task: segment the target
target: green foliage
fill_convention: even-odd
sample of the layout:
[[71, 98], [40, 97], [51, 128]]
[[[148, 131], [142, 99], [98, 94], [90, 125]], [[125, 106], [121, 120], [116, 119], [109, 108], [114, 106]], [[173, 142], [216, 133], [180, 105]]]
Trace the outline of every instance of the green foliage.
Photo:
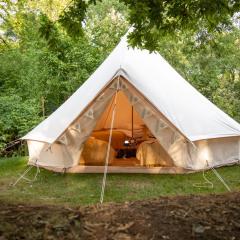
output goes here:
[[[5, 146], [4, 143], [7, 143], [17, 138], [21, 137], [28, 131], [36, 125], [42, 119], [39, 115], [40, 109], [39, 105], [34, 100], [29, 100], [23, 101], [23, 99], [16, 95], [11, 96], [0, 96], [0, 132], [2, 133], [0, 136], [0, 148]], [[3, 154], [7, 154], [4, 151]]]
[[126, 20], [126, 12], [127, 10], [124, 4], [122, 4], [117, 1], [106, 0], [101, 2], [101, 4], [91, 5], [88, 9], [87, 15], [86, 17], [85, 34], [92, 44], [98, 48], [101, 53], [106, 53], [105, 58], [109, 52], [117, 45], [119, 40], [127, 31], [129, 27], [128, 23]]
[[[182, 32], [190, 29], [196, 32], [198, 32], [203, 29], [207, 29], [209, 31], [221, 31], [232, 25], [231, 17], [236, 13], [240, 11], [240, 1], [218, 0], [176, 0], [172, 1], [154, 0], [144, 0], [140, 1], [132, 0], [118, 0], [128, 8], [128, 20], [130, 25], [135, 27], [129, 36], [130, 43], [134, 46], [143, 47], [152, 51], [156, 50], [158, 37], [168, 35], [166, 34], [173, 35], [180, 31]], [[96, 4], [96, 1], [74, 0], [65, 10], [60, 20], [71, 35], [83, 34], [83, 22], [85, 18], [87, 10], [91, 4]]]
[[129, 22], [135, 29], [129, 37], [133, 46], [140, 46], [151, 50], [155, 50], [157, 46], [157, 41], [161, 36], [170, 35], [174, 35], [178, 32], [184, 32], [190, 30], [197, 33], [203, 29], [207, 29], [209, 31], [215, 31], [213, 30], [221, 31], [227, 27], [232, 25], [230, 18], [235, 13], [240, 10], [240, 5], [239, 1], [219, 0], [210, 0], [212, 1], [204, 0], [183, 0], [167, 1], [157, 0], [159, 1], [151, 0], [138, 1], [126, 0], [120, 0], [127, 5], [130, 10], [129, 17]]
[[[85, 35], [76, 39], [69, 36], [59, 23], [55, 21], [57, 17], [52, 15], [44, 1], [32, 1], [24, 0], [10, 6], [5, 10], [10, 12], [15, 8], [16, 14], [8, 16], [0, 27], [4, 33], [2, 36], [5, 42], [0, 43], [0, 89], [1, 93], [0, 102], [0, 113], [1, 111], [0, 121], [1, 125], [0, 130], [0, 155], [5, 155], [3, 149], [7, 143], [18, 138], [26, 133], [35, 125], [50, 114], [60, 105], [85, 81], [107, 56], [115, 46], [127, 28], [126, 20], [118, 14], [118, 8], [114, 8], [116, 1], [106, 1], [102, 4], [92, 5], [89, 10], [85, 24]], [[109, 9], [109, 2], [114, 2], [113, 7]], [[58, 4], [60, 0], [53, 0]], [[59, 8], [63, 8], [60, 3]], [[99, 19], [103, 19], [102, 23]], [[54, 9], [55, 12], [60, 13]]]
[[60, 16], [59, 21], [62, 25], [64, 27], [65, 27], [69, 35], [73, 37], [82, 36], [83, 36], [83, 22], [85, 19], [86, 15], [86, 11], [90, 3], [91, 5], [92, 1], [94, 3], [95, 1], [74, 0], [73, 0], [71, 4], [65, 9], [64, 14]]

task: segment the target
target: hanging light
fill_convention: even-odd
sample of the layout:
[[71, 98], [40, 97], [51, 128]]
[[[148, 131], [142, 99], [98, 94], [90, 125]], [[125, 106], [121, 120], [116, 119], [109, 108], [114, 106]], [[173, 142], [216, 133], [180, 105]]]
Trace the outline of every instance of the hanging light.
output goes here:
[[134, 133], [133, 129], [134, 131], [133, 126], [134, 122], [133, 115], [133, 107], [132, 105], [131, 112], [131, 138], [129, 138], [125, 140], [124, 141], [123, 145], [127, 147], [131, 146], [135, 146], [137, 141], [136, 140], [134, 137]]
[[127, 138], [124, 142], [124, 146], [130, 146], [130, 142]]

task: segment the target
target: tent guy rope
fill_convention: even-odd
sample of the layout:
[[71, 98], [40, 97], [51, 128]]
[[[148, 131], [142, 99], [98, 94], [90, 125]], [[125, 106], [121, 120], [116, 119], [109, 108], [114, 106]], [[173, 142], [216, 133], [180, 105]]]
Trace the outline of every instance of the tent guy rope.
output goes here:
[[229, 192], [231, 192], [231, 189], [230, 188], [221, 176], [217, 171], [215, 168], [211, 167], [211, 169], [216, 176], [222, 183]]
[[[40, 169], [38, 165], [37, 164], [37, 159], [35, 163], [35, 164], [37, 168], [36, 172], [33, 179], [32, 180], [28, 178], [25, 177], [30, 170], [35, 166], [31, 165], [20, 175], [20, 176], [12, 185], [13, 187], [16, 186], [19, 181], [23, 179], [31, 183], [32, 182], [36, 181], [37, 177], [40, 172]], [[5, 148], [3, 150], [4, 152], [7, 148], [8, 149], [20, 143], [22, 144], [22, 140], [20, 139], [16, 139], [16, 140], [9, 142]]]
[[[202, 173], [203, 173], [203, 177], [205, 181], [204, 183], [197, 183], [193, 184], [194, 187], [205, 188], [213, 188], [214, 186], [212, 182], [208, 179], [207, 178], [205, 175], [205, 172], [203, 168]], [[210, 168], [215, 175], [221, 182], [228, 191], [231, 192], [231, 190], [227, 183], [226, 182], [217, 171], [214, 167], [210, 167], [208, 162], [206, 159], [206, 166]]]
[[108, 167], [109, 160], [110, 150], [112, 139], [112, 135], [114, 122], [116, 109], [117, 101], [117, 94], [119, 90], [119, 80], [120, 76], [118, 76], [117, 85], [116, 93], [115, 94], [114, 98], [114, 102], [112, 114], [110, 130], [109, 138], [108, 143], [106, 158], [105, 160], [104, 173], [102, 184], [100, 200], [101, 205], [103, 203], [105, 190], [106, 183], [106, 179]]
[[202, 173], [203, 179], [206, 181], [202, 183], [194, 183], [193, 185], [194, 187], [203, 188], [211, 188], [211, 190], [214, 186], [212, 182], [206, 177], [204, 169], [203, 169]]
[[230, 188], [221, 176], [214, 167], [211, 167], [209, 165], [208, 161], [206, 159], [207, 166], [209, 166], [210, 168], [218, 179], [219, 179], [228, 191], [231, 192], [231, 189]]
[[36, 181], [37, 177], [40, 172], [40, 169], [38, 165], [37, 166], [37, 162], [36, 160], [35, 164], [37, 168], [36, 172], [33, 179], [32, 180], [28, 178], [25, 177], [30, 170], [34, 167], [34, 165], [30, 165], [23, 173], [24, 174], [21, 174], [19, 178], [16, 180], [14, 184], [12, 184], [13, 187], [16, 186], [19, 181], [23, 179], [29, 182], [30, 183]]

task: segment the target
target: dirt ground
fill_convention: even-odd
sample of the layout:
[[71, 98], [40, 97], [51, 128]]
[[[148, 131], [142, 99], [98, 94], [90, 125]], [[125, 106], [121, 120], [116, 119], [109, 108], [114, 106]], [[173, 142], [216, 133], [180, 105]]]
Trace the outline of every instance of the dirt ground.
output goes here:
[[103, 240], [107, 239], [122, 240], [134, 239], [138, 240], [171, 239], [230, 239], [228, 240], [240, 239], [240, 192], [220, 195], [196, 196], [166, 197], [150, 200], [138, 201], [120, 204], [111, 203], [86, 207], [76, 208], [65, 208], [49, 206], [14, 205], [4, 202], [0, 202], [0, 240], [9, 239], [79, 239], [90, 240], [99, 239]]

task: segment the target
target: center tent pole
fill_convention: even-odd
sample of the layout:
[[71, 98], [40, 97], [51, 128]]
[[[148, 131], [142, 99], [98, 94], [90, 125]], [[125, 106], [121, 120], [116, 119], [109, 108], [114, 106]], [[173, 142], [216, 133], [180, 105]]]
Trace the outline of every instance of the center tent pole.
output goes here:
[[119, 89], [119, 80], [120, 76], [118, 76], [117, 83], [117, 87], [116, 92], [114, 98], [114, 102], [112, 114], [111, 118], [111, 122], [109, 138], [108, 143], [106, 159], [105, 158], [104, 174], [103, 178], [101, 191], [100, 202], [102, 205], [104, 198], [105, 188], [106, 184], [106, 180], [108, 168], [109, 159], [111, 144], [112, 140], [112, 136], [113, 128], [115, 117], [116, 108], [117, 100], [117, 96]]
[[132, 135], [132, 140], [133, 138], [134, 133], [133, 126], [134, 122], [133, 117], [133, 105], [131, 109], [132, 119], [131, 118], [132, 122], [132, 127], [131, 125], [132, 129], [131, 128], [132, 134], [131, 132]]

